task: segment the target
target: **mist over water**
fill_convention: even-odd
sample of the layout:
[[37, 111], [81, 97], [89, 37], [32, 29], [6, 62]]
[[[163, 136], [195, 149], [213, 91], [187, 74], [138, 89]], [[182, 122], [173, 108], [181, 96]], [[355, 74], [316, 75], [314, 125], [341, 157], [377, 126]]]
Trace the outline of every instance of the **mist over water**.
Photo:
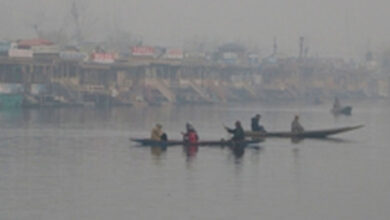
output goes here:
[[[84, 220], [159, 219], [194, 219], [231, 220], [242, 219], [291, 220], [318, 219], [347, 220], [388, 219], [390, 199], [390, 171], [388, 137], [390, 126], [390, 77], [390, 20], [388, 0], [276, 0], [270, 1], [248, 0], [159, 0], [73, 0], [0, 0], [0, 70], [2, 102], [0, 108], [0, 220], [27, 220], [80, 219]], [[294, 116], [298, 115], [306, 131], [360, 125], [365, 127], [324, 140], [305, 139], [298, 142], [288, 139], [269, 138], [254, 148], [234, 151], [226, 147], [142, 147], [132, 142], [128, 138], [146, 138], [155, 124], [160, 123], [170, 139], [180, 139], [187, 122], [192, 122], [202, 140], [230, 139], [223, 126], [233, 127], [235, 121], [240, 119], [245, 129], [249, 129], [251, 116], [262, 114], [261, 123], [269, 131], [288, 131]], [[343, 105], [352, 105], [352, 116], [335, 117], [329, 112], [335, 95], [343, 100]], [[47, 38], [56, 45], [33, 40], [20, 43], [19, 39]], [[133, 106], [99, 108], [110, 104]], [[43, 106], [67, 106], [62, 109]], [[243, 100], [254, 101], [250, 103], [236, 103]], [[204, 103], [199, 105], [187, 105], [182, 103]], [[5, 108], [6, 103], [18, 108]]]
[[[262, 219], [385, 219], [390, 215], [387, 206], [390, 196], [387, 189], [390, 179], [388, 175], [390, 151], [386, 137], [389, 129], [390, 104], [386, 101], [353, 102], [353, 116], [335, 118], [329, 113], [330, 103], [315, 106], [298, 104], [240, 104], [205, 106], [170, 106], [139, 108], [90, 109], [86, 108], [42, 109], [0, 112], [0, 219], [36, 220], [57, 219]], [[203, 147], [191, 152], [181, 147], [171, 147], [166, 150], [138, 146], [129, 141], [129, 137], [147, 137], [154, 123], [161, 122], [171, 138], [179, 138], [186, 121], [192, 121], [202, 140], [228, 138], [221, 124], [232, 126], [235, 120], [241, 120], [248, 129], [250, 117], [256, 113], [262, 114], [262, 124], [269, 130], [288, 130], [294, 114], [300, 114], [303, 126], [308, 129], [332, 128], [360, 124], [365, 124], [364, 128], [337, 136], [337, 140], [330, 141], [312, 140], [307, 139], [295, 144], [288, 139], [268, 139], [261, 144], [261, 150], [247, 149], [240, 155], [235, 155], [228, 148]]]

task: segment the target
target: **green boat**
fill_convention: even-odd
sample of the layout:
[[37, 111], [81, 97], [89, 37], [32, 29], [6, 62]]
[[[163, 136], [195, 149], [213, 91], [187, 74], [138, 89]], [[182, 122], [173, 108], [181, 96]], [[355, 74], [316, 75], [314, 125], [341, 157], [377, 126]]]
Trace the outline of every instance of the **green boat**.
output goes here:
[[21, 94], [7, 94], [4, 93], [0, 94], [0, 109], [18, 108], [19, 108], [22, 106], [23, 102], [23, 95]]

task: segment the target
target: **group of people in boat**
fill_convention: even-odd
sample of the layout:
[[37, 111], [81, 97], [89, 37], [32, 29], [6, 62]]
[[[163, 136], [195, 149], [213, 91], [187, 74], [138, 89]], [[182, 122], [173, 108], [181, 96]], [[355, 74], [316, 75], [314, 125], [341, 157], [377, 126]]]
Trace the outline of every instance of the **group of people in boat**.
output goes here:
[[[256, 114], [251, 120], [251, 130], [254, 132], [260, 132], [265, 133], [267, 132], [264, 127], [265, 126], [260, 125], [261, 114]], [[299, 116], [297, 115], [296, 114], [291, 124], [291, 132], [295, 133], [299, 133], [304, 132], [304, 128], [299, 121]]]
[[[182, 132], [183, 138], [184, 141], [188, 143], [197, 143], [199, 139], [199, 137], [195, 129], [191, 123], [187, 121], [186, 126], [186, 132]], [[151, 139], [157, 141], [166, 141], [168, 140], [168, 136], [167, 135], [162, 129], [162, 125], [160, 124], [156, 124], [151, 133]]]
[[[245, 140], [245, 132], [240, 121], [235, 121], [235, 128], [230, 128], [225, 126], [226, 131], [233, 135], [231, 141], [239, 142]], [[183, 140], [184, 141], [191, 144], [191, 143], [196, 144], [199, 139], [197, 132], [194, 127], [190, 122], [186, 122], [186, 131], [182, 132]], [[162, 130], [162, 124], [157, 124], [152, 130], [151, 135], [151, 139], [157, 141], [167, 141], [168, 137], [166, 133]], [[251, 130], [254, 132], [260, 132], [267, 133], [266, 129], [260, 124], [261, 114], [256, 114], [251, 120]], [[295, 115], [294, 119], [291, 124], [291, 132], [296, 133], [300, 133], [304, 131], [304, 127], [300, 124], [298, 115]]]
[[[233, 129], [226, 127], [225, 128], [228, 132], [232, 134], [233, 136], [231, 140], [236, 141], [243, 141], [245, 138], [245, 133], [244, 129], [243, 129], [240, 121], [236, 121], [235, 124], [235, 128]], [[265, 133], [267, 132], [265, 128], [260, 123], [261, 116], [260, 114], [256, 114], [251, 120], [251, 130], [254, 132], [260, 132]], [[294, 119], [291, 124], [291, 132], [296, 133], [300, 133], [304, 132], [304, 128], [299, 121], [299, 116], [295, 115]]]
[[[253, 132], [261, 132], [266, 133], [267, 131], [265, 130], [264, 126], [260, 125], [261, 114], [256, 114], [251, 120], [251, 128]], [[291, 132], [295, 133], [299, 133], [304, 132], [304, 128], [299, 121], [299, 116], [297, 115], [296, 114], [291, 124]]]

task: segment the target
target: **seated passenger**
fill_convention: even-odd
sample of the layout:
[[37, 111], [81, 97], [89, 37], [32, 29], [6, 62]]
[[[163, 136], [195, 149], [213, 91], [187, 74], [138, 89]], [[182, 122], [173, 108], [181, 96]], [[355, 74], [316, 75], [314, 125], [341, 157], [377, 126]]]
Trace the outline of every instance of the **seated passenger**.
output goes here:
[[303, 126], [302, 126], [299, 121], [299, 117], [297, 114], [294, 118], [294, 119], [291, 124], [291, 132], [296, 133], [302, 133], [304, 130]]
[[162, 129], [162, 125], [160, 124], [156, 124], [156, 125], [152, 130], [151, 135], [151, 139], [157, 141], [165, 140], [166, 141], [168, 139], [166, 134], [164, 133], [163, 133]]
[[251, 120], [251, 127], [252, 131], [257, 132], [263, 132], [265, 133], [266, 131], [263, 126], [260, 125], [259, 122], [261, 118], [261, 115], [260, 114], [256, 114]]

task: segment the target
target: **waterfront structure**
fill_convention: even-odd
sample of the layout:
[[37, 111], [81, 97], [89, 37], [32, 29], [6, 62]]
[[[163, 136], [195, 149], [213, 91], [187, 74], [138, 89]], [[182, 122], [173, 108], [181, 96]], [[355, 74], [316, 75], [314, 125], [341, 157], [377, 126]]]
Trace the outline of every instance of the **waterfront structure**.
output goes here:
[[[199, 57], [195, 60], [189, 56], [185, 56], [183, 50], [175, 49], [164, 50], [146, 46], [133, 47], [131, 56], [121, 56], [117, 53], [107, 52], [100, 48], [93, 51], [89, 54], [76, 50], [56, 50], [50, 42], [34, 40], [36, 41], [22, 41], [24, 46], [16, 49], [25, 50], [35, 48], [31, 56], [20, 52], [19, 56], [0, 56], [0, 92], [6, 88], [17, 87], [22, 89], [12, 93], [23, 97], [22, 105], [27, 106], [78, 105], [96, 105], [100, 106], [121, 105], [132, 105], [142, 103], [157, 105], [165, 103], [210, 103], [234, 101], [263, 100], [293, 100], [299, 98], [316, 99], [326, 97], [357, 95], [367, 95], [374, 96], [379, 94], [372, 90], [370, 74], [371, 70], [362, 66], [347, 63], [340, 59], [288, 58], [278, 58], [274, 56], [272, 60], [266, 59], [254, 62], [253, 57], [259, 58], [251, 53], [246, 53], [244, 48], [225, 45], [218, 50], [213, 58]], [[388, 88], [387, 82], [380, 82], [380, 88]]]

